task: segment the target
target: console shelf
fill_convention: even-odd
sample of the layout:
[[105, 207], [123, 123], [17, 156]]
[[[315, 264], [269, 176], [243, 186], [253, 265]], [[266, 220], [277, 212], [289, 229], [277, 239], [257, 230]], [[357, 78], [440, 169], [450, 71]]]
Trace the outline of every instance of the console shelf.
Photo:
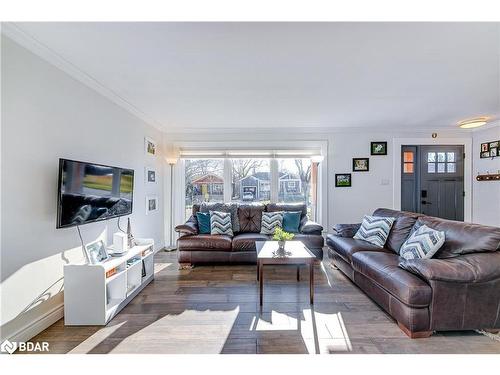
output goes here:
[[112, 258], [100, 264], [73, 264], [64, 266], [64, 315], [65, 325], [105, 325], [139, 293], [154, 278], [153, 243], [134, 246], [124, 256]]

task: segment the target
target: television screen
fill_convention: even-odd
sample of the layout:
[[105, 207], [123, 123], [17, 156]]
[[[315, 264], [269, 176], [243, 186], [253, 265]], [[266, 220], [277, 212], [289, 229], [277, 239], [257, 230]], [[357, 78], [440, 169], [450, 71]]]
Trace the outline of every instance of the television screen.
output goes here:
[[60, 159], [59, 166], [57, 228], [69, 227], [131, 214], [132, 210], [134, 178], [134, 170], [64, 159]]

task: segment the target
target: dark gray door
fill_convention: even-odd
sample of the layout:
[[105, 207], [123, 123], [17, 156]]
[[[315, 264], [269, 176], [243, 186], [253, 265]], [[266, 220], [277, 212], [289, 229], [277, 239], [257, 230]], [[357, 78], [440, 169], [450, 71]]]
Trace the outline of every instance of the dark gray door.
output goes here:
[[419, 184], [419, 198], [417, 211], [427, 215], [448, 219], [463, 221], [464, 217], [464, 146], [444, 146], [418, 146], [419, 150], [420, 169]]

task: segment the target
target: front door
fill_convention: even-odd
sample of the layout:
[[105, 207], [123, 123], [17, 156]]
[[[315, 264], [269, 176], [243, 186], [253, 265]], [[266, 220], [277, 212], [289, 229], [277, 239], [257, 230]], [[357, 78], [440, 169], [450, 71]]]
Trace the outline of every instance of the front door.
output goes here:
[[[447, 219], [464, 221], [464, 146], [454, 145], [423, 145], [421, 146], [403, 146], [403, 165], [405, 165], [404, 152], [415, 151], [415, 177], [411, 180], [406, 176], [403, 168], [402, 183], [402, 208], [428, 215]], [[415, 202], [411, 206], [410, 202]], [[413, 195], [414, 199], [409, 198]]]

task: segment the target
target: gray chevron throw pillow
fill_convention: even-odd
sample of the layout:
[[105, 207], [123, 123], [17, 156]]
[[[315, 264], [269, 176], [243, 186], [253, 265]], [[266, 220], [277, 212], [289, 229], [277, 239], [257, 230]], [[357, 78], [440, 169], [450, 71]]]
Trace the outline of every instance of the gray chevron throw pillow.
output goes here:
[[353, 239], [358, 239], [366, 241], [378, 247], [382, 248], [385, 244], [393, 224], [396, 218], [390, 217], [381, 217], [371, 216], [365, 215], [362, 222], [361, 226], [354, 236]]
[[406, 259], [430, 259], [441, 247], [445, 241], [445, 232], [432, 229], [425, 225], [423, 225], [410, 235], [410, 236], [403, 244], [400, 249], [400, 256]]
[[210, 211], [210, 217], [211, 235], [226, 235], [233, 236], [233, 233], [231, 219], [231, 214], [226, 212]]
[[265, 234], [270, 235], [274, 234], [275, 229], [279, 227], [282, 227], [283, 217], [283, 213], [281, 212], [263, 212], [262, 214], [261, 229], [261, 234]]

